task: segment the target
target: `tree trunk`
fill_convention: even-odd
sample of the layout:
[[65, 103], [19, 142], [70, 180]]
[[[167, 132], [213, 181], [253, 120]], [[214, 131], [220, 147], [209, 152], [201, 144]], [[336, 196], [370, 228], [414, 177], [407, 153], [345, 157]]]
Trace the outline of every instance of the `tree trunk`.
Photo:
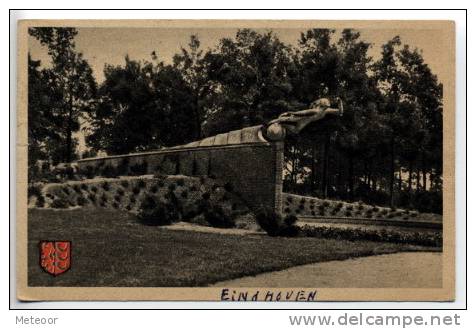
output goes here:
[[317, 166], [316, 163], [317, 152], [317, 148], [315, 143], [313, 143], [312, 146], [312, 157], [311, 162], [312, 160], [311, 167], [311, 190], [314, 194], [316, 190]]
[[409, 193], [412, 189], [412, 182], [413, 166], [413, 162], [411, 161], [409, 162], [408, 179], [408, 191]]
[[417, 183], [416, 188], [418, 192], [420, 189], [420, 169], [417, 169], [416, 174], [417, 172], [416, 183]]
[[348, 165], [349, 165], [348, 171], [348, 175], [349, 199], [352, 200], [353, 200], [354, 196], [354, 169], [353, 156], [349, 156], [349, 161]]
[[402, 189], [402, 171], [400, 166], [399, 171], [399, 178], [398, 183], [399, 191], [403, 190]]
[[329, 163], [330, 143], [330, 135], [326, 134], [325, 138], [324, 153], [323, 169], [322, 180], [322, 193], [324, 198], [327, 198], [328, 190], [328, 167]]
[[394, 203], [394, 191], [395, 171], [395, 145], [394, 138], [392, 138], [391, 145], [391, 158], [390, 171], [389, 190], [390, 198], [389, 202], [391, 207], [393, 207]]
[[423, 182], [423, 190], [426, 191], [427, 189], [427, 178], [426, 165], [426, 161], [424, 157], [423, 156], [422, 165]]
[[66, 127], [66, 162], [69, 163], [72, 161], [72, 136], [73, 116], [73, 97], [74, 96], [70, 95], [68, 107], [69, 107], [68, 111], [68, 115]]
[[202, 135], [201, 126], [200, 112], [199, 105], [199, 99], [197, 95], [195, 98], [195, 107], [194, 111], [196, 130], [195, 128], [196, 140], [197, 140], [201, 139]]

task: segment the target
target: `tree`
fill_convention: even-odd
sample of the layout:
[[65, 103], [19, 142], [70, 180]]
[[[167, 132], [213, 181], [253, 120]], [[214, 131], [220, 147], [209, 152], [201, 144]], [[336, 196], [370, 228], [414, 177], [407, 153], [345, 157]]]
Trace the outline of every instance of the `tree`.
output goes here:
[[200, 48], [200, 42], [197, 35], [191, 35], [189, 45], [189, 50], [182, 47], [181, 52], [173, 57], [174, 67], [176, 69], [180, 72], [185, 82], [187, 83], [193, 97], [193, 101], [191, 105], [190, 113], [191, 120], [195, 127], [195, 131], [194, 135], [197, 140], [202, 137], [202, 126], [206, 115], [204, 107], [205, 96], [210, 92], [212, 87], [209, 82], [206, 70], [206, 64], [204, 60], [203, 52]]
[[106, 66], [104, 70], [105, 80], [99, 88], [99, 96], [96, 108], [90, 120], [90, 127], [86, 140], [88, 145], [97, 150], [103, 150], [110, 154], [120, 154], [155, 149], [182, 144], [194, 140], [195, 127], [190, 122], [193, 115], [192, 110], [194, 103], [194, 97], [192, 91], [179, 70], [173, 66], [149, 62], [143, 63], [129, 59], [126, 55], [124, 66]]
[[420, 185], [421, 172], [423, 172], [423, 186], [426, 191], [427, 170], [437, 172], [437, 176], [441, 175], [439, 163], [442, 159], [442, 122], [441, 107], [442, 87], [425, 63], [421, 54], [417, 49], [411, 50], [408, 45], [401, 46], [400, 37], [395, 37], [382, 47], [382, 58], [374, 64], [374, 71], [385, 99], [382, 108], [388, 129], [390, 164], [389, 188], [390, 194], [390, 204], [394, 202], [394, 186], [396, 167], [398, 163], [399, 179], [401, 180], [401, 167], [406, 167], [407, 177], [407, 193], [412, 194], [413, 190], [414, 173], [416, 172], [416, 190], [420, 190]]
[[63, 102], [58, 108], [63, 121], [62, 125], [58, 127], [65, 146], [64, 152], [61, 157], [61, 161], [71, 162], [75, 155], [75, 142], [73, 137], [73, 133], [79, 130], [80, 126], [79, 120], [89, 111], [96, 92], [96, 84], [90, 66], [80, 53], [76, 52], [74, 38], [78, 33], [75, 28], [37, 27], [39, 28], [29, 28], [29, 34], [39, 40], [41, 44], [47, 46], [52, 64], [51, 68], [46, 70], [44, 74], [48, 76], [48, 82], [49, 92], [55, 94], [61, 94]]
[[247, 29], [237, 31], [235, 39], [228, 38], [220, 39], [218, 47], [206, 53], [203, 59], [210, 85], [208, 95], [205, 100], [206, 118], [204, 125], [205, 135], [211, 135], [262, 123], [275, 117], [281, 113], [295, 108], [292, 95], [292, 87], [289, 81], [289, 75], [294, 68], [291, 58], [291, 48], [282, 43], [272, 32], [260, 33]]

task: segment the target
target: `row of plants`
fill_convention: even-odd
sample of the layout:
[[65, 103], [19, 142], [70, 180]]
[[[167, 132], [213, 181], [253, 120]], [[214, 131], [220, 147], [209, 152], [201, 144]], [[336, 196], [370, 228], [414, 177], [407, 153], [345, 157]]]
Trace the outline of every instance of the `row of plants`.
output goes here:
[[155, 197], [166, 203], [172, 195], [183, 204], [184, 210], [191, 213], [197, 207], [200, 200], [208, 200], [213, 204], [219, 204], [233, 211], [238, 211], [246, 208], [240, 198], [233, 192], [233, 188], [230, 183], [220, 184], [212, 178], [207, 177], [169, 176], [157, 175], [153, 177], [111, 179], [103, 179], [99, 181], [79, 182], [60, 184], [52, 184], [45, 188], [44, 195], [40, 192], [36, 199], [36, 207], [67, 208], [80, 206], [91, 207], [106, 207], [136, 212], [140, 210], [142, 202], [148, 197]]
[[282, 215], [269, 208], [263, 208], [258, 211], [256, 215], [257, 222], [264, 231], [270, 236], [299, 237], [308, 237], [355, 241], [361, 240], [383, 242], [410, 244], [437, 247], [441, 247], [443, 240], [441, 231], [427, 231], [423, 232], [413, 231], [401, 231], [385, 229], [348, 228], [313, 226], [308, 225], [300, 226], [296, 226], [297, 217], [294, 215], [287, 215], [283, 217]]
[[436, 214], [422, 214], [417, 211], [412, 211], [408, 209], [397, 209], [393, 207], [381, 207], [373, 205], [369, 205], [365, 204], [361, 201], [353, 203], [349, 203], [340, 201], [326, 200], [289, 194], [284, 194], [284, 199], [283, 212], [288, 215], [318, 217], [337, 217], [360, 218], [380, 220], [384, 219], [407, 220], [420, 220], [424, 219], [441, 220], [441, 216]]

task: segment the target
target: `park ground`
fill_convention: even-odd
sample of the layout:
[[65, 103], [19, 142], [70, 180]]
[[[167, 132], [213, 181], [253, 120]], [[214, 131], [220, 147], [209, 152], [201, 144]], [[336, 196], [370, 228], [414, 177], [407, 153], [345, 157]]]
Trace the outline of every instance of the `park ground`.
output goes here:
[[[43, 209], [30, 209], [28, 216], [28, 285], [33, 286], [74, 286], [78, 287], [123, 286], [140, 287], [207, 286], [218, 282], [283, 270], [302, 265], [350, 259], [367, 256], [382, 255], [404, 252], [431, 251], [441, 251], [437, 248], [367, 241], [351, 241], [328, 239], [271, 237], [260, 234], [221, 234], [219, 229], [207, 230], [170, 229], [165, 227], [147, 226], [141, 225], [133, 214], [112, 210], [85, 209], [65, 210]], [[38, 243], [42, 240], [68, 240], [72, 242], [72, 261], [71, 270], [55, 278], [44, 271], [39, 265], [39, 252]]]

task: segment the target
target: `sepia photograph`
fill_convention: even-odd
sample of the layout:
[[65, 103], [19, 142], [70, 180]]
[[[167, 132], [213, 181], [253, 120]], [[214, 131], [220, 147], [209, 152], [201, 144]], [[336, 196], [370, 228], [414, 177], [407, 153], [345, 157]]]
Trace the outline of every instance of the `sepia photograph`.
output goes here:
[[52, 21], [20, 21], [18, 28], [17, 259], [17, 297], [21, 300], [347, 301], [450, 301], [454, 299], [454, 147], [454, 92], [455, 86], [454, 23], [450, 21], [304, 21], [142, 20]]

